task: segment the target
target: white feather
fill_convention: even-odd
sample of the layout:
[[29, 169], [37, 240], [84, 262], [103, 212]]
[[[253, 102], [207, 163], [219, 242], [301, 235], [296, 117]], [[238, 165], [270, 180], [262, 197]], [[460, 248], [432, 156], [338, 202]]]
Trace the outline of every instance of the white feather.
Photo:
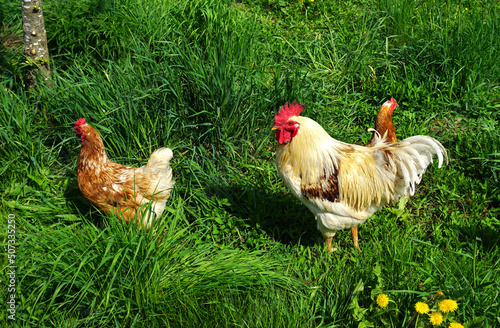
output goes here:
[[[287, 144], [279, 146], [276, 153], [278, 171], [285, 184], [298, 199], [311, 210], [318, 222], [318, 228], [326, 238], [333, 236], [337, 230], [353, 227], [362, 223], [385, 204], [394, 204], [401, 197], [414, 194], [416, 185], [421, 181], [422, 176], [435, 154], [439, 158], [439, 168], [448, 157], [445, 148], [436, 140], [427, 136], [414, 136], [395, 143], [385, 143], [386, 134], [382, 138], [379, 133], [372, 129], [368, 130], [375, 133], [375, 142], [372, 148], [343, 143], [330, 137], [319, 124], [308, 118], [298, 116], [290, 118], [301, 124], [296, 136]], [[302, 186], [315, 185], [318, 189], [323, 188], [325, 179], [329, 178], [334, 173], [338, 179], [339, 200], [334, 202], [321, 198], [306, 197], [302, 192]]]

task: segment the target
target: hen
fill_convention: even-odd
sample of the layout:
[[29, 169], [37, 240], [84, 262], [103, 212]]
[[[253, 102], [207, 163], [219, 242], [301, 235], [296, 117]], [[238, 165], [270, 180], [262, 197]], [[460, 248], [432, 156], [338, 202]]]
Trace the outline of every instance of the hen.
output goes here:
[[366, 146], [370, 147], [374, 146], [376, 142], [377, 134], [383, 138], [385, 137], [385, 142], [397, 142], [397, 139], [394, 124], [393, 126], [392, 117], [393, 111], [399, 106], [392, 96], [391, 99], [383, 104], [380, 108], [375, 120], [375, 130], [371, 139]]
[[172, 150], [168, 148], [160, 148], [153, 152], [147, 164], [139, 168], [127, 166], [110, 161], [105, 151], [103, 142], [98, 132], [91, 126], [86, 123], [85, 119], [81, 118], [75, 122], [74, 131], [82, 142], [77, 168], [77, 178], [79, 188], [84, 196], [97, 207], [109, 214], [113, 214], [122, 219], [127, 223], [131, 220], [137, 220], [137, 226], [141, 226], [146, 229], [150, 229], [154, 216], [159, 219], [165, 208], [166, 202], [170, 195], [174, 182], [170, 162], [173, 156]]
[[[366, 147], [372, 147], [376, 144], [377, 137], [383, 136], [381, 137], [385, 139], [385, 142], [397, 142], [396, 131], [391, 117], [393, 112], [398, 106], [397, 102], [391, 96], [391, 99], [383, 104], [380, 108], [377, 114], [375, 121], [375, 129], [369, 129], [369, 131], [374, 131], [371, 140], [367, 143]], [[353, 240], [354, 245], [359, 252], [360, 250], [358, 240], [358, 234], [357, 225], [351, 228]]]
[[448, 161], [447, 150], [436, 140], [428, 136], [414, 136], [395, 143], [387, 143], [377, 134], [373, 147], [366, 147], [345, 143], [334, 139], [316, 122], [310, 118], [299, 116], [305, 106], [295, 102], [281, 107], [280, 111], [276, 114], [274, 123], [275, 137], [279, 144], [276, 151], [277, 169], [284, 183], [291, 191], [315, 216], [318, 228], [324, 237], [327, 250], [334, 251], [331, 245], [333, 237], [338, 230], [354, 227], [364, 222], [385, 204], [393, 204], [402, 196], [414, 194], [416, 184], [420, 183], [423, 173], [432, 161], [433, 155], [437, 155], [439, 162], [438, 167], [442, 166], [444, 160]]

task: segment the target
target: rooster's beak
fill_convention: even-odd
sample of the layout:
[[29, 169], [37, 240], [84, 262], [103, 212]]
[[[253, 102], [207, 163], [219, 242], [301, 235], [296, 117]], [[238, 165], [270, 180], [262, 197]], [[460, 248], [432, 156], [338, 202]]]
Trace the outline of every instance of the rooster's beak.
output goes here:
[[276, 130], [280, 128], [277, 126], [273, 126], [271, 130]]

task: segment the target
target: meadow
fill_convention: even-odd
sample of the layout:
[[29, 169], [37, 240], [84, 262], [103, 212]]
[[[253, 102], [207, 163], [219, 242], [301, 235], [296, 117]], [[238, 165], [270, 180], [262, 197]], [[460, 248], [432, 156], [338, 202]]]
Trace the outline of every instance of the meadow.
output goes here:
[[[415, 302], [426, 302], [434, 312], [440, 299], [453, 299], [459, 309], [444, 316], [443, 328], [456, 321], [466, 327], [500, 327], [500, 2], [483, 0], [413, 1], [381, 0], [314, 1], [306, 0], [106, 0], [43, 0], [43, 7], [50, 52], [53, 83], [26, 92], [23, 77], [28, 64], [23, 57], [20, 1], [10, 0], [0, 7], [0, 197], [1, 287], [0, 326], [9, 327], [430, 327], [429, 315], [415, 313]], [[275, 168], [274, 115], [282, 104], [296, 100], [307, 105], [303, 115], [318, 121], [332, 137], [350, 143], [366, 145], [379, 106], [393, 96], [399, 104], [393, 117], [399, 139], [420, 134], [433, 136], [447, 148], [451, 162], [443, 168], [431, 164], [414, 196], [393, 206], [384, 207], [359, 228], [361, 253], [354, 251], [349, 230], [340, 231], [333, 240], [338, 249], [334, 254], [326, 253], [312, 214], [286, 190]], [[164, 214], [155, 224], [156, 234], [119, 223], [118, 218], [106, 216], [82, 197], [77, 185], [75, 169], [81, 143], [72, 131], [74, 122], [82, 116], [100, 132], [111, 160], [127, 165], [142, 166], [156, 148], [167, 146], [174, 150], [173, 169], [176, 184]], [[15, 321], [8, 318], [11, 277], [6, 272], [15, 263]], [[11, 234], [15, 236], [15, 262], [9, 262], [7, 244]], [[380, 307], [376, 301], [380, 293], [389, 296], [388, 306]]]

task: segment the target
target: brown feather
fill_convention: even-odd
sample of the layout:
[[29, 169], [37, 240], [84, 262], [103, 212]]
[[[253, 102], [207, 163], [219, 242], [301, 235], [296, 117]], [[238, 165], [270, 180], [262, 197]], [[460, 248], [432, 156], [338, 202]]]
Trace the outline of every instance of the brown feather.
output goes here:
[[332, 202], [339, 202], [339, 196], [338, 181], [337, 176], [338, 172], [336, 171], [327, 178], [325, 174], [315, 183], [304, 185], [306, 184], [301, 184], [301, 191], [303, 195], [306, 199], [318, 198]]
[[[397, 138], [395, 128], [392, 119], [391, 105], [386, 102], [380, 108], [375, 120], [375, 129], [382, 137], [386, 132], [386, 142], [397, 142]], [[366, 147], [373, 147], [375, 143], [375, 137], [376, 133], [373, 133], [372, 139], [367, 143]]]
[[[110, 161], [105, 151], [103, 142], [98, 132], [91, 125], [86, 124], [79, 127], [83, 133], [80, 155], [78, 159], [77, 174], [78, 186], [84, 196], [97, 207], [108, 214], [113, 214], [127, 222], [135, 218], [139, 226], [143, 210], [143, 206], [150, 201], [161, 202], [166, 202], [170, 195], [170, 189], [174, 184], [171, 175], [161, 176], [164, 172], [160, 170], [148, 170], [147, 165], [140, 168], [130, 167]], [[171, 187], [166, 190], [156, 190], [157, 186], [161, 183], [161, 179], [171, 179], [166, 183]]]

